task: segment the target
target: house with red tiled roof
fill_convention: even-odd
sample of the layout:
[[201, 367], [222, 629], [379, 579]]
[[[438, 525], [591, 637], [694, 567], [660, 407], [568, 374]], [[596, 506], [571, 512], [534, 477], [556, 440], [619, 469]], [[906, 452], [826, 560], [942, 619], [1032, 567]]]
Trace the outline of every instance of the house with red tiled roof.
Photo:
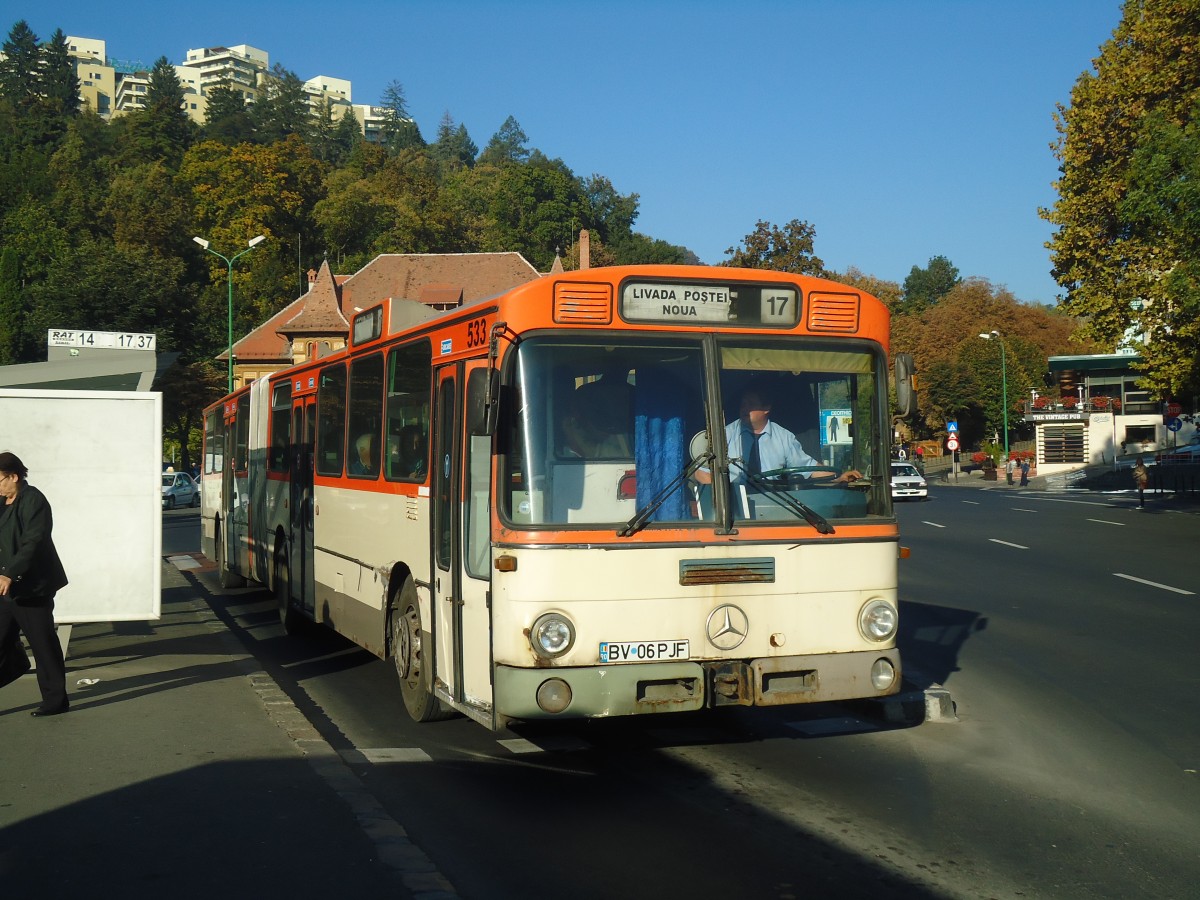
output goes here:
[[309, 272], [309, 290], [234, 344], [234, 388], [242, 386], [266, 374], [345, 348], [352, 316], [388, 298], [414, 300], [438, 310], [449, 310], [498, 295], [516, 286], [537, 279], [541, 274], [517, 252], [501, 253], [421, 254], [385, 254], [377, 257], [351, 276], [334, 276], [326, 260], [317, 273]]

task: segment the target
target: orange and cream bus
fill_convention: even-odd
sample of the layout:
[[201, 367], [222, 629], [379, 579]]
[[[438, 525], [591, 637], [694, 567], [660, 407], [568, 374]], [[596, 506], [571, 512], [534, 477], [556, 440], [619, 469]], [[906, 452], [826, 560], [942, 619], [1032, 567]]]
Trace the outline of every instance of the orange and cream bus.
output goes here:
[[[414, 301], [388, 300], [355, 316], [346, 350], [262, 378], [206, 410], [202, 545], [227, 587], [254, 580], [272, 590], [286, 628], [320, 622], [395, 665], [407, 711], [420, 722], [458, 711], [495, 730], [514, 720], [623, 716], [737, 705], [778, 705], [885, 696], [899, 691], [902, 665], [896, 648], [898, 529], [889, 490], [888, 312], [875, 297], [832, 281], [760, 270], [677, 266], [601, 268], [545, 277], [475, 304], [440, 313]], [[909, 381], [897, 365], [897, 395], [907, 403]]]

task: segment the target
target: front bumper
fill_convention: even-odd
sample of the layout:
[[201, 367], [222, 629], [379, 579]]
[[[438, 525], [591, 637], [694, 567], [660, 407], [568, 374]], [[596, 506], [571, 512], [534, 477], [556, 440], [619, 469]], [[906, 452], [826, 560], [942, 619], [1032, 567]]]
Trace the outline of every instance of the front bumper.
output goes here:
[[[734, 705], [769, 706], [881, 697], [899, 692], [902, 674], [899, 651], [893, 649], [832, 654], [698, 662], [639, 663], [578, 668], [518, 668], [501, 665], [495, 671], [495, 711], [501, 719], [589, 718], [689, 711], [710, 707]], [[538, 687], [550, 679], [558, 679], [570, 687], [572, 702], [560, 713], [547, 713], [536, 703]], [[879, 659], [888, 659], [894, 670], [893, 683], [881, 691], [873, 687], [870, 669]]]

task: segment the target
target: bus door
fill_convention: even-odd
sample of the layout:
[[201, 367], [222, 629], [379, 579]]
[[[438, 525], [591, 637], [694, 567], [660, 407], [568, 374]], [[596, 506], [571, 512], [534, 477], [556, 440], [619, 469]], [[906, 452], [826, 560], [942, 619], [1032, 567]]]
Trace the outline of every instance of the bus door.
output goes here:
[[222, 546], [220, 550], [229, 571], [222, 573], [224, 587], [240, 586], [240, 579], [247, 574], [249, 559], [249, 525], [250, 499], [248, 489], [250, 394], [245, 391], [237, 399], [226, 404], [225, 463], [222, 479]]
[[481, 391], [486, 383], [487, 361], [481, 360], [441, 368], [436, 375], [435, 444], [433, 451], [433, 601], [437, 680], [447, 687], [455, 701], [490, 710], [492, 703], [490, 620], [490, 515], [491, 437], [471, 435], [463, 410], [470, 407], [463, 394]]
[[313, 569], [314, 537], [314, 445], [316, 418], [315, 397], [297, 397], [293, 403], [291, 433], [292, 438], [289, 508], [289, 589], [292, 597], [310, 616], [315, 611], [315, 583]]

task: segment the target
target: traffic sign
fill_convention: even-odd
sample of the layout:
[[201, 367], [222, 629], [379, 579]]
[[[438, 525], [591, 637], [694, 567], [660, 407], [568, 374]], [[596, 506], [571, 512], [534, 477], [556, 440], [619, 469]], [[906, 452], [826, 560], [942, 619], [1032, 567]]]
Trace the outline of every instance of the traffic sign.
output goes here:
[[946, 444], [948, 450], [953, 451], [957, 451], [959, 448], [959, 442], [957, 437], [955, 434], [951, 434], [947, 439]]
[[1182, 406], [1178, 403], [1170, 402], [1166, 404], [1166, 414], [1170, 417], [1177, 417], [1181, 415], [1182, 411]]
[[1172, 432], [1177, 432], [1181, 430], [1182, 424], [1182, 420], [1177, 417], [1170, 417], [1166, 423], [1166, 428]]
[[947, 422], [947, 432], [953, 434], [958, 432], [958, 424], [956, 420]]

